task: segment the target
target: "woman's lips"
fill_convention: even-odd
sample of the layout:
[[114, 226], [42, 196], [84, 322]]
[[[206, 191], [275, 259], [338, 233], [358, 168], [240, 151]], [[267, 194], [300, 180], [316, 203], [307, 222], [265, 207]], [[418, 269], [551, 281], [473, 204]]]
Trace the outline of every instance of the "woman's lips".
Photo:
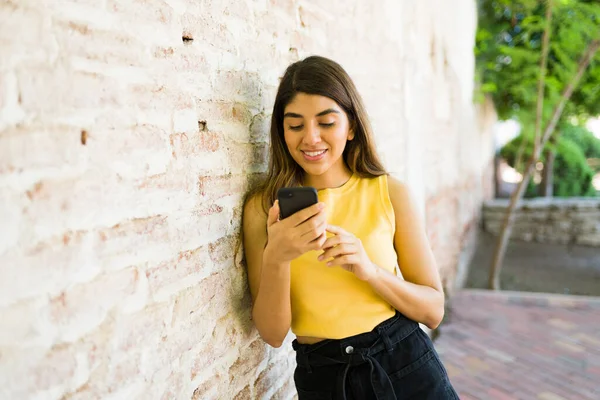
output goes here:
[[312, 151], [302, 151], [305, 160], [310, 161], [318, 161], [322, 159], [328, 150], [326, 149], [322, 150]]

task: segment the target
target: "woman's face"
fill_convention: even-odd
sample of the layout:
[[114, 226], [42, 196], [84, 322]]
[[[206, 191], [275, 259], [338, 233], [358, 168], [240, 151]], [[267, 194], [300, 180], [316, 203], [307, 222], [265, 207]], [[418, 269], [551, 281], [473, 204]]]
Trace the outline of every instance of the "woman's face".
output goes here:
[[347, 141], [354, 139], [354, 134], [350, 127], [348, 117], [341, 107], [333, 100], [324, 96], [298, 93], [285, 108], [283, 122], [285, 142], [291, 155], [307, 174], [314, 176], [321, 176], [326, 173], [343, 173], [345, 168], [342, 155], [346, 145]]

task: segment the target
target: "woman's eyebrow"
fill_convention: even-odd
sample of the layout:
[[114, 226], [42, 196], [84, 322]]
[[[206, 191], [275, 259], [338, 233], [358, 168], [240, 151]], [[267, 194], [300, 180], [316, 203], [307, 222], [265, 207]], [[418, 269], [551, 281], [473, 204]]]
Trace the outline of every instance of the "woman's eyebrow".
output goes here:
[[[331, 113], [335, 113], [339, 114], [340, 113], [337, 109], [329, 108], [316, 114], [317, 117], [323, 116]], [[300, 114], [294, 113], [292, 112], [288, 112], [284, 114], [284, 118], [302, 118], [304, 117]]]
[[284, 114], [284, 118], [288, 118], [286, 117], [293, 118], [302, 118], [304, 117], [300, 114], [295, 113], [291, 112], [288, 112]]
[[337, 110], [332, 108], [330, 108], [323, 111], [322, 111], [316, 115], [317, 117], [326, 115], [332, 113], [336, 113], [338, 114], [341, 113]]

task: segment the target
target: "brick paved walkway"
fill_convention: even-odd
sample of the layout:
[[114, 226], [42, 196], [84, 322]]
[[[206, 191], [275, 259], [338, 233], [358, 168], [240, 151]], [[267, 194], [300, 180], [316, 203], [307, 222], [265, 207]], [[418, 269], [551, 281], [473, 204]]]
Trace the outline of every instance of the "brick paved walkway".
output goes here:
[[450, 377], [462, 400], [480, 399], [485, 400], [524, 399], [555, 400], [600, 400], [600, 298], [514, 292], [493, 292], [482, 290], [463, 290], [452, 297], [450, 311], [435, 344], [448, 370]]

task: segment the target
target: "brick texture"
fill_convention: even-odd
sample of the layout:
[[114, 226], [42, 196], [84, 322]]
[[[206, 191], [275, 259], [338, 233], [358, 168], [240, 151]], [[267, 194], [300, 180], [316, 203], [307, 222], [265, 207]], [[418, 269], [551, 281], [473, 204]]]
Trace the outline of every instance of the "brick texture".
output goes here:
[[456, 294], [453, 299], [449, 322], [443, 326], [436, 347], [444, 362], [451, 380], [462, 399], [491, 400], [523, 400], [536, 399], [545, 400], [576, 399], [587, 400], [597, 399], [600, 394], [599, 374], [600, 356], [600, 340], [597, 333], [600, 328], [600, 320], [597, 316], [600, 309], [600, 301], [597, 297], [571, 296], [539, 293], [495, 292], [476, 290], [465, 290]]
[[245, 192], [266, 167], [270, 113], [280, 75], [289, 63], [312, 54], [327, 55], [346, 67], [363, 95], [376, 132], [376, 141], [388, 170], [411, 185], [423, 207], [428, 229], [447, 288], [451, 288], [466, 238], [478, 219], [481, 200], [489, 195], [493, 109], [472, 103], [475, 2], [416, 1], [309, 1], [75, 0], [56, 1], [8, 0], [0, 2], [0, 351], [0, 399], [78, 399], [290, 399], [295, 395], [292, 377], [294, 363], [288, 337], [284, 349], [272, 350], [260, 341], [250, 319], [250, 303], [245, 272], [238, 253], [241, 206]]

